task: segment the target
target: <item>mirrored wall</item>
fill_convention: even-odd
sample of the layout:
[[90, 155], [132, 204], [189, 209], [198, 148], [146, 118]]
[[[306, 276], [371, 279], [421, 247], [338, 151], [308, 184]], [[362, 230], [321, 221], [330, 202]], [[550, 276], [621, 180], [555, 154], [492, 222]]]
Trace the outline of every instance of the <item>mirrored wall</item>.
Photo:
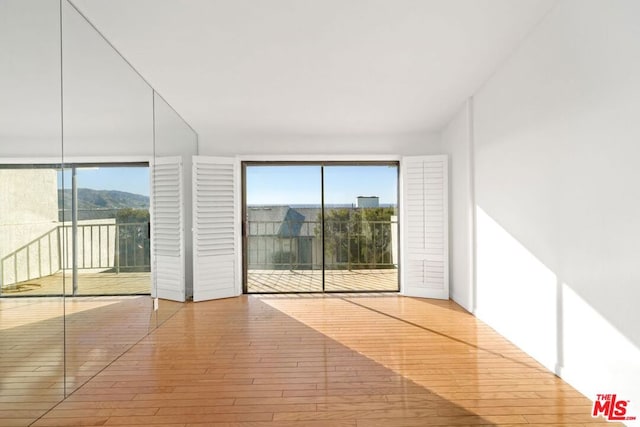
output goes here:
[[[135, 208], [123, 199], [134, 193], [135, 183], [115, 185], [106, 173], [102, 182], [86, 183], [92, 170], [103, 172], [117, 165], [117, 173], [127, 176], [129, 181], [141, 178], [134, 174], [133, 164], [142, 168], [152, 160], [153, 146], [153, 90], [69, 2], [62, 1], [62, 99], [63, 121], [63, 194], [68, 203], [63, 204], [67, 261], [63, 270], [65, 281], [65, 390], [67, 395], [82, 385], [144, 336], [153, 325], [153, 303], [151, 299], [151, 276], [149, 272], [134, 272], [122, 267], [129, 264], [125, 247], [137, 244], [128, 235], [147, 231], [145, 225], [141, 231], [134, 224], [143, 220], [123, 219], [123, 209], [149, 211], [149, 205]], [[115, 197], [123, 201], [116, 207]], [[134, 295], [140, 290], [147, 295]]]
[[[156, 162], [171, 157], [182, 164], [181, 202], [190, 204], [190, 158], [197, 153], [197, 135], [179, 115], [110, 44], [68, 0], [3, 0], [0, 4], [0, 158], [0, 372], [0, 425], [29, 425], [108, 366], [182, 307], [158, 291], [158, 265], [154, 248], [155, 225], [154, 168]], [[190, 215], [183, 215], [162, 223], [183, 240], [180, 255], [183, 270], [182, 289], [181, 301], [190, 295], [190, 267]]]
[[[60, 9], [58, 1], [34, 0], [2, 0], [0, 5], [0, 71], [0, 162], [0, 297], [0, 387], [2, 398], [0, 402], [0, 424], [27, 425], [65, 397], [65, 367], [63, 279], [60, 252], [64, 244], [58, 231], [58, 177], [63, 162], [62, 145]], [[48, 278], [47, 285], [34, 281], [40, 274]], [[43, 296], [30, 296], [33, 291]]]

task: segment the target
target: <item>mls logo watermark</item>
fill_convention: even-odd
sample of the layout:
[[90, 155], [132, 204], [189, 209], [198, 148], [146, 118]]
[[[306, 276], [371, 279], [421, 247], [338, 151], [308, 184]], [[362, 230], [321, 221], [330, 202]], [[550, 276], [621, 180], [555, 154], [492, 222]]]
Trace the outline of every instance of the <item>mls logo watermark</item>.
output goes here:
[[597, 394], [597, 399], [594, 401], [592, 413], [592, 417], [597, 417], [602, 415], [609, 421], [627, 421], [636, 420], [636, 416], [627, 416], [627, 409], [630, 402], [629, 400], [618, 400], [617, 395], [615, 394]]

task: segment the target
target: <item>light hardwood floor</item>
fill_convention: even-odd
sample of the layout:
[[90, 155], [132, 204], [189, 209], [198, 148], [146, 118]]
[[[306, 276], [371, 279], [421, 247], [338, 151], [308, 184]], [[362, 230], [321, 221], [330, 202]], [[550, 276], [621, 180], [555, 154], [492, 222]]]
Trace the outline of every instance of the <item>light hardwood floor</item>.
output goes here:
[[246, 296], [216, 301], [184, 304], [173, 316], [34, 424], [38, 426], [110, 425], [175, 426], [386, 426], [534, 425], [557, 426], [615, 426], [590, 416], [591, 402], [453, 302], [407, 298], [397, 295], [354, 294], [344, 295], [301, 295]]

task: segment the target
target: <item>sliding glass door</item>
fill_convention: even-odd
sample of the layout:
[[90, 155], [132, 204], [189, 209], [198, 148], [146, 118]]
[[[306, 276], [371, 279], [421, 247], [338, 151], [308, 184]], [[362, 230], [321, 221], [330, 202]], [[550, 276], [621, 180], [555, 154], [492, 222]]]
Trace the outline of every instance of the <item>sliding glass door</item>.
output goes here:
[[246, 291], [250, 293], [294, 292], [323, 292], [322, 261], [321, 219], [322, 193], [321, 167], [317, 165], [272, 165], [246, 165], [244, 169], [245, 185], [244, 224], [244, 247], [245, 283]]
[[398, 167], [394, 164], [389, 165], [329, 165], [324, 167], [324, 243], [325, 265], [325, 291], [398, 291], [398, 204]]
[[243, 165], [244, 187], [243, 226], [244, 265], [244, 288], [247, 293], [324, 292], [398, 291], [398, 163], [245, 163]]

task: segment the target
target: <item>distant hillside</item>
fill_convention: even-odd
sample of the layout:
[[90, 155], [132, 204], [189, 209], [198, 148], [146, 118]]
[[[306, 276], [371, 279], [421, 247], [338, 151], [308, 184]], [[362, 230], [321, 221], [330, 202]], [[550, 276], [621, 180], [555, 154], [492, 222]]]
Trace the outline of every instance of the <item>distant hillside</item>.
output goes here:
[[[117, 209], [129, 208], [140, 209], [149, 209], [149, 197], [142, 195], [119, 191], [111, 190], [96, 190], [84, 188], [78, 188], [78, 210], [94, 210]], [[64, 190], [58, 190], [59, 204], [60, 209], [71, 210], [71, 189]]]

